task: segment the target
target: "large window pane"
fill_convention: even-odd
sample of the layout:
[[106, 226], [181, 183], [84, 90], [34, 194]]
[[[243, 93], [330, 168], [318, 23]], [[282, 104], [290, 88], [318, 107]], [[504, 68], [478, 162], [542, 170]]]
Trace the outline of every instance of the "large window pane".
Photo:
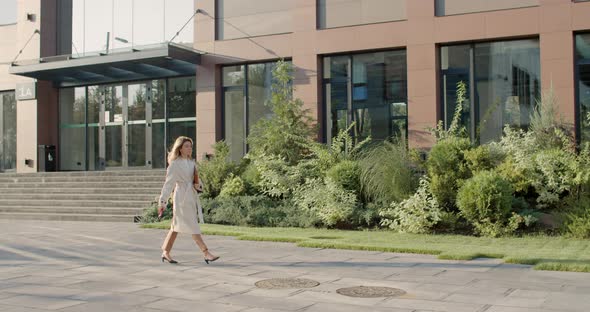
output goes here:
[[221, 40], [228, 39], [242, 38], [272, 34], [287, 33], [292, 31], [292, 11], [295, 7], [295, 0], [217, 0], [217, 14], [216, 18], [217, 28], [217, 38]]
[[16, 129], [16, 103], [14, 90], [9, 92], [0, 92], [0, 171], [16, 169], [16, 136], [17, 138]]
[[538, 40], [523, 40], [519, 41], [498, 42], [477, 44], [475, 48], [475, 79], [478, 98], [478, 117], [479, 123], [476, 128], [481, 144], [500, 138], [505, 124], [520, 128], [527, 129], [529, 125], [530, 117], [540, 92], [540, 57]]
[[394, 21], [402, 20], [406, 19], [406, 0], [317, 0], [319, 29], [347, 26], [367, 24]]
[[133, 6], [133, 0], [114, 0], [113, 3], [113, 29], [111, 41], [113, 48], [126, 48], [132, 46], [133, 42], [133, 26], [132, 22]]
[[325, 101], [328, 112], [328, 122], [327, 137], [328, 141], [341, 130], [347, 128], [351, 122], [356, 123], [351, 133], [358, 141], [370, 136], [372, 139], [383, 140], [398, 137], [405, 137], [407, 120], [407, 104], [406, 51], [390, 51], [384, 52], [357, 54], [345, 56], [329, 57], [324, 58], [324, 79]]
[[467, 89], [467, 98], [472, 92], [477, 96], [473, 99], [467, 99], [463, 104], [462, 122], [475, 140], [484, 143], [499, 139], [502, 135], [504, 125], [527, 129], [530, 122], [530, 117], [540, 93], [540, 64], [538, 40], [517, 40], [445, 47], [441, 47], [441, 84], [446, 125], [448, 128], [456, 106], [456, 98], [457, 82], [462, 81], [466, 83]]
[[60, 141], [64, 144], [60, 144], [59, 159], [60, 164], [59, 169], [64, 171], [77, 170], [75, 171], [86, 170], [86, 122], [85, 118], [86, 104], [86, 87], [74, 88], [60, 89], [59, 98], [60, 106], [59, 110], [60, 114]]
[[239, 160], [244, 156], [246, 151], [245, 148], [246, 135], [245, 130], [245, 123], [244, 94], [243, 89], [232, 89], [224, 92], [224, 102], [225, 124], [225, 141], [230, 147], [230, 156], [232, 160]]
[[586, 143], [590, 142], [590, 81], [590, 34], [581, 34], [576, 36], [576, 51], [577, 73], [577, 91], [579, 119], [578, 123], [580, 126], [580, 143]]
[[181, 32], [181, 29], [194, 13], [194, 0], [118, 0], [114, 1], [94, 0], [73, 0], [72, 5], [72, 48], [71, 52], [73, 55], [94, 54], [107, 51], [107, 34], [109, 32], [108, 43], [109, 50], [161, 43], [172, 39], [178, 31], [179, 33], [174, 42], [192, 46], [194, 34], [190, 22]]
[[268, 118], [272, 115], [272, 111], [266, 102], [271, 98], [272, 76], [272, 71], [275, 63], [265, 63], [263, 64], [254, 64], [248, 66], [248, 129], [251, 129], [254, 124], [261, 118]]
[[195, 103], [196, 99], [196, 83], [194, 77], [185, 77], [179, 78], [169, 79], [169, 85], [168, 90], [169, 94], [168, 99], [169, 99], [168, 104], [169, 118], [190, 117], [196, 117], [196, 107]]
[[[109, 32], [112, 37], [113, 13], [112, 1], [96, 0], [85, 0], [83, 4], [85, 12], [84, 15], [84, 24], [83, 28], [84, 32], [83, 47], [84, 52], [101, 52], [106, 51], [107, 43], [107, 32]], [[110, 36], [108, 40], [112, 40]]]
[[2, 10], [0, 10], [0, 25], [4, 25], [16, 23], [17, 19], [17, 0], [3, 0], [2, 3]]
[[133, 6], [133, 45], [143, 45], [163, 42], [167, 40], [164, 37], [164, 0], [140, 0], [142, 1], [135, 0]]
[[190, 23], [181, 31], [181, 29], [194, 13], [195, 9], [193, 0], [165, 0], [165, 30], [164, 37], [166, 41], [171, 39], [179, 32], [178, 36], [174, 40], [173, 42], [190, 46], [192, 49], [192, 42], [194, 41], [193, 30], [194, 28], [192, 23]]
[[525, 7], [538, 6], [540, 1], [538, 0], [521, 0], [517, 1], [511, 0], [442, 0], [436, 0], [436, 15], [439, 16], [472, 13], [496, 10], [520, 8]]
[[[464, 83], [469, 91], [471, 63], [470, 61], [471, 45], [458, 45], [454, 46], [441, 47], [441, 79], [443, 110], [444, 122], [448, 127], [451, 123], [457, 108], [457, 87], [460, 82]], [[470, 119], [471, 110], [470, 106], [469, 93], [466, 93], [466, 100], [462, 102], [461, 115], [460, 123], [465, 129], [470, 130], [471, 118]]]

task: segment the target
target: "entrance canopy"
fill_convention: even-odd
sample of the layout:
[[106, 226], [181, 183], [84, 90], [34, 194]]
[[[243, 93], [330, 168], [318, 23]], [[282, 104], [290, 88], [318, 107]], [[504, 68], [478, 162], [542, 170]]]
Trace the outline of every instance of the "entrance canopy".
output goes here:
[[69, 55], [41, 58], [37, 60], [13, 63], [8, 71], [12, 74], [19, 75], [47, 81], [53, 81], [56, 87], [70, 87], [84, 85], [110, 83], [126, 81], [152, 79], [179, 76], [194, 76], [196, 72], [196, 65], [200, 64], [200, 57], [202, 53], [181, 45], [170, 43], [147, 46], [123, 50], [113, 50], [108, 53], [100, 53], [82, 56]]

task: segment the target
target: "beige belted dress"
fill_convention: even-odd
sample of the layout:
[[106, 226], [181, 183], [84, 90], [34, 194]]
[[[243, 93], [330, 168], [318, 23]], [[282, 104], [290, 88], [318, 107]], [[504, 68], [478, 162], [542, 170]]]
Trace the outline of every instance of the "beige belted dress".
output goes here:
[[163, 186], [159, 200], [159, 202], [166, 202], [174, 189], [173, 202], [173, 216], [171, 226], [171, 230], [175, 232], [194, 234], [201, 234], [199, 220], [203, 223], [202, 212], [197, 192], [193, 189], [193, 181], [195, 168], [196, 164], [194, 160], [179, 158], [171, 162], [167, 170], [166, 180]]

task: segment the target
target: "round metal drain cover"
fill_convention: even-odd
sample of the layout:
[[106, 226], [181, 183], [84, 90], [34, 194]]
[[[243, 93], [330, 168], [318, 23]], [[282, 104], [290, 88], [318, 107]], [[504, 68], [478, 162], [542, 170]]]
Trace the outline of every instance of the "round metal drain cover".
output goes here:
[[288, 278], [271, 278], [273, 279], [262, 280], [255, 283], [255, 287], [266, 289], [278, 289], [299, 288], [311, 288], [319, 285], [319, 282], [312, 280], [308, 279]]
[[351, 297], [368, 298], [387, 297], [391, 297], [400, 296], [406, 293], [406, 292], [400, 289], [388, 287], [359, 286], [355, 287], [341, 288], [336, 291], [339, 294]]

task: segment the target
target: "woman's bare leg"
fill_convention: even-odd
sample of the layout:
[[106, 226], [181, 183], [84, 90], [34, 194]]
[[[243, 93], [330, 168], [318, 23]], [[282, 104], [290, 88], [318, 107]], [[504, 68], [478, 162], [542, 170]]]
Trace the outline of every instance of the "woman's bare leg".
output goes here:
[[209, 251], [207, 246], [203, 240], [202, 235], [200, 234], [192, 234], [192, 237], [193, 239], [200, 249], [204, 254], [205, 259], [210, 260], [214, 259], [217, 257], [212, 254]]
[[178, 233], [170, 229], [164, 241], [162, 246], [163, 256], [171, 260], [170, 256], [170, 252], [172, 248]]

